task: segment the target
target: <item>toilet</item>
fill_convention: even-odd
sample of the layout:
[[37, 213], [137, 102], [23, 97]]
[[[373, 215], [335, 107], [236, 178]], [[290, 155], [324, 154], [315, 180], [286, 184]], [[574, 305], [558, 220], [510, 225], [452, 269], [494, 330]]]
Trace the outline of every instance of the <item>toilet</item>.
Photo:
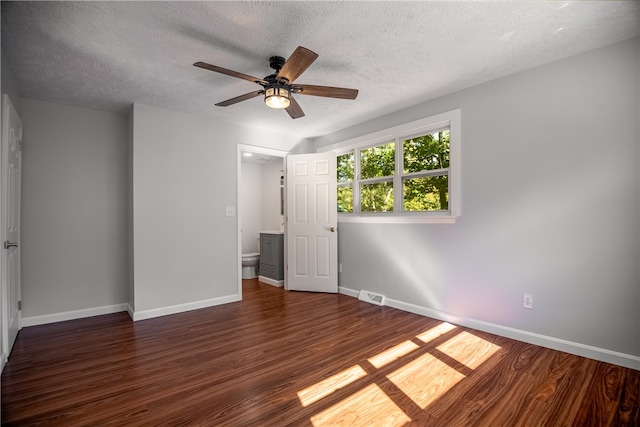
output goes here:
[[256, 269], [259, 264], [259, 253], [255, 252], [251, 253], [242, 254], [242, 279], [252, 279], [257, 277], [256, 273]]

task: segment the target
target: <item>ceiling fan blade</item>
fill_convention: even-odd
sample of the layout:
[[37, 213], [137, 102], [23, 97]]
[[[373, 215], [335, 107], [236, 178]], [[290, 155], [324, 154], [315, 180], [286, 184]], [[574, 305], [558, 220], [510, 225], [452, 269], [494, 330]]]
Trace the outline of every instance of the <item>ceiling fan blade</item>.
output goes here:
[[306, 116], [305, 115], [299, 104], [297, 102], [292, 96], [289, 97], [290, 101], [290, 105], [286, 109], [287, 112], [290, 116], [293, 120], [294, 119]]
[[294, 85], [293, 88], [294, 93], [299, 94], [316, 96], [345, 99], [355, 99], [358, 94], [358, 89], [352, 89], [335, 87], [311, 85]]
[[264, 90], [259, 90], [229, 99], [215, 104], [216, 106], [220, 106], [224, 107], [228, 106], [247, 100], [258, 96], [264, 94]]
[[315, 52], [301, 46], [298, 46], [291, 56], [287, 60], [282, 68], [278, 73], [278, 78], [286, 78], [290, 85], [297, 78], [315, 61], [318, 56]]
[[266, 84], [267, 82], [262, 79], [238, 72], [220, 67], [210, 64], [202, 62], [197, 62], [192, 65], [197, 67], [205, 69], [223, 74], [234, 77], [249, 81], [260, 84], [262, 83]]

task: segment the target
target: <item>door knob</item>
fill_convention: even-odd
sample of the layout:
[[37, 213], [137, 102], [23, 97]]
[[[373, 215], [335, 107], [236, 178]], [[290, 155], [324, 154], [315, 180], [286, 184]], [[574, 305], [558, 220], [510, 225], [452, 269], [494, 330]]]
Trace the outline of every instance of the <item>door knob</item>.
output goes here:
[[5, 241], [4, 244], [4, 248], [7, 249], [11, 248], [12, 247], [18, 247], [18, 243], [14, 243], [7, 241]]
[[333, 227], [325, 227], [325, 230], [327, 230], [331, 232], [335, 232], [335, 227], [331, 226]]

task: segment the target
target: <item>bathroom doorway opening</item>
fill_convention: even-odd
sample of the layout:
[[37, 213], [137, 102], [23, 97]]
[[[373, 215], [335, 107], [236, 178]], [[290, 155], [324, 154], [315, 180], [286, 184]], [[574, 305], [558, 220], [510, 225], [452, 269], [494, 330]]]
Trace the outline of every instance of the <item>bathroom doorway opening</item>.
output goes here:
[[[237, 144], [237, 207], [236, 211], [237, 219], [237, 246], [238, 294], [242, 299], [242, 254], [259, 252], [259, 232], [267, 230], [284, 230], [285, 221], [284, 210], [284, 190], [285, 164], [286, 151], [251, 145]], [[286, 257], [286, 249], [283, 255]], [[284, 260], [286, 266], [286, 258]]]

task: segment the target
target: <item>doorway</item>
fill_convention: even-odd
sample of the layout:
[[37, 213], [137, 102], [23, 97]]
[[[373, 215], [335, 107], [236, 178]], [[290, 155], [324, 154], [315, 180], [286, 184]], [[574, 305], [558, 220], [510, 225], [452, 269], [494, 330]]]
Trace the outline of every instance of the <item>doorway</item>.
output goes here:
[[280, 193], [280, 178], [284, 179], [285, 159], [288, 152], [280, 150], [250, 145], [237, 144], [237, 224], [238, 295], [242, 298], [242, 253], [259, 252], [259, 231], [264, 230], [280, 230], [284, 225], [284, 213]]

